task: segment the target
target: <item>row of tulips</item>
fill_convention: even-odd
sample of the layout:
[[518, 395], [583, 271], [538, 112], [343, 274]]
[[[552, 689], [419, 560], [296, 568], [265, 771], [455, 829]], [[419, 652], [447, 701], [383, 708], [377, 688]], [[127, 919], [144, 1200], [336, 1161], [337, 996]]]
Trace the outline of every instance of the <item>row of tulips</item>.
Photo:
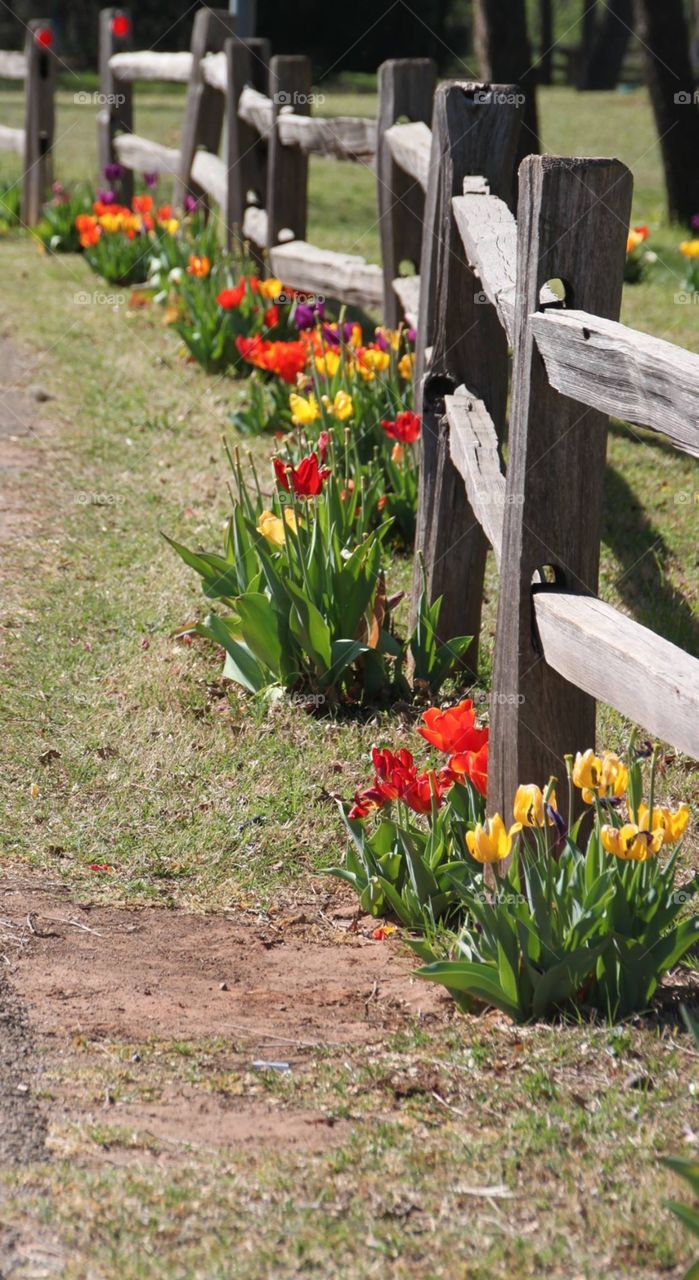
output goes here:
[[[104, 172], [108, 187], [97, 193], [89, 211], [82, 208], [74, 217], [74, 230], [90, 265], [112, 283], [146, 282], [138, 297], [163, 305], [165, 318], [181, 337], [187, 354], [209, 373], [250, 377], [246, 404], [232, 416], [233, 425], [242, 434], [268, 433], [284, 439], [284, 453], [295, 462], [333, 430], [347, 428], [344, 446], [346, 490], [362, 489], [371, 500], [373, 527], [409, 549], [414, 539], [417, 498], [417, 447], [421, 420], [411, 411], [415, 334], [406, 328], [390, 330], [380, 327], [368, 334], [357, 320], [331, 319], [321, 298], [298, 293], [273, 277], [263, 279], [217, 248], [215, 227], [192, 201], [181, 214], [157, 200], [158, 175], [146, 175], [148, 192], [135, 196], [127, 208], [118, 196], [122, 172], [116, 164]], [[64, 209], [64, 196], [59, 192], [52, 203], [54, 210]]]
[[[411, 405], [414, 334], [379, 328], [370, 336], [352, 319], [328, 317], [322, 300], [299, 296], [275, 279], [264, 280], [220, 254], [196, 208], [179, 217], [149, 196], [137, 197], [127, 210], [112, 193], [102, 193], [90, 213], [77, 215], [82, 247], [97, 270], [148, 246], [148, 280], [154, 297], [166, 307], [190, 355], [211, 371], [249, 373], [247, 403], [234, 420], [240, 432], [270, 431], [278, 441], [269, 479], [244, 475], [237, 450], [230, 456], [235, 495], [221, 555], [171, 545], [200, 578], [212, 611], [194, 630], [218, 644], [225, 654], [224, 675], [255, 697], [282, 689], [316, 707], [434, 698], [458, 669], [470, 639], [438, 640], [439, 601], [430, 606], [423, 591], [413, 632], [402, 635], [397, 616], [402, 599], [388, 590], [386, 548], [389, 532], [411, 545], [414, 529], [420, 420]], [[485, 816], [489, 733], [467, 699], [450, 708], [424, 710], [418, 733], [442, 759], [420, 766], [410, 749], [373, 748], [371, 781], [341, 812], [350, 839], [346, 862], [331, 871], [352, 885], [364, 910], [403, 924], [422, 963], [420, 976], [444, 985], [465, 1010], [494, 1005], [519, 1021], [576, 1007], [591, 1007], [612, 1020], [648, 1006], [662, 977], [699, 939], [699, 920], [687, 913], [699, 881], [676, 888], [677, 856], [689, 820], [688, 809], [661, 806], [655, 798], [655, 758], [631, 742], [625, 758], [589, 750], [566, 761], [567, 805], [559, 807], [557, 780], [519, 786], [510, 815]], [[628, 278], [647, 264], [647, 229], [638, 227], [629, 236]], [[577, 791], [588, 813], [569, 825]], [[644, 800], [644, 774], [649, 770], [648, 800]]]
[[[411, 751], [373, 748], [373, 785], [355, 794], [353, 805], [341, 807], [350, 842], [345, 864], [330, 871], [352, 885], [365, 911], [395, 918], [413, 933], [409, 943], [423, 962], [420, 977], [444, 985], [464, 1010], [494, 1005], [519, 1022], [575, 1008], [593, 1009], [612, 1021], [648, 1007], [661, 979], [699, 941], [699, 917], [688, 912], [699, 887], [699, 875], [677, 887], [677, 860], [690, 817], [685, 804], [674, 809], [655, 803], [656, 752], [630, 744], [625, 762], [616, 753], [588, 751], [566, 759], [569, 814], [578, 790], [589, 811], [569, 825], [559, 808], [553, 777], [543, 789], [535, 784], [520, 785], [515, 795], [511, 823], [498, 814], [485, 818], [488, 730], [477, 725], [471, 700], [444, 711], [432, 707], [423, 714], [419, 734], [447, 759], [446, 764], [418, 771]], [[649, 802], [643, 802], [645, 774], [649, 785]]]
[[[320, 436], [319, 447], [297, 462], [278, 456], [274, 460], [272, 489], [265, 492], [254, 467], [248, 484], [237, 454], [231, 458], [235, 484], [233, 511], [227, 526], [223, 555], [193, 551], [172, 541], [180, 557], [200, 575], [205, 596], [219, 607], [194, 629], [218, 643], [226, 653], [224, 674], [251, 693], [266, 695], [279, 688], [327, 705], [385, 702], [413, 697], [413, 691], [429, 690], [433, 697], [459, 665], [470, 639], [458, 636], [445, 645], [438, 640], [439, 601], [430, 606], [422, 594], [413, 631], [404, 639], [395, 620], [402, 596], [388, 594], [383, 524], [376, 525], [386, 504], [376, 480], [363, 474], [353, 483], [349, 430], [339, 442], [333, 430]], [[405, 673], [410, 658], [412, 679]]]

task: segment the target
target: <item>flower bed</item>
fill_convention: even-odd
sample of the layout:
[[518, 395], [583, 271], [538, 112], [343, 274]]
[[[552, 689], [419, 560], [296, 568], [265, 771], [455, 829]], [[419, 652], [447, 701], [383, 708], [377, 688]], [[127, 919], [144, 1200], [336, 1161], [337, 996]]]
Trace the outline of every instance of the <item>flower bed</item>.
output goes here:
[[[655, 797], [655, 754], [630, 744], [626, 763], [610, 751], [598, 756], [591, 750], [566, 759], [569, 813], [576, 788], [591, 811], [568, 826], [559, 809], [553, 777], [543, 790], [536, 784], [520, 785], [514, 798], [511, 825], [499, 813], [486, 820], [487, 729], [477, 727], [471, 701], [444, 712], [432, 708], [424, 714], [420, 734], [448, 758], [446, 765], [419, 771], [409, 750], [373, 749], [374, 782], [341, 811], [351, 842], [344, 866], [329, 869], [352, 885], [364, 911], [393, 917], [416, 934], [409, 943], [423, 962], [420, 977], [444, 985], [465, 1011], [494, 1005], [518, 1022], [576, 1008], [592, 1010], [613, 1021], [648, 1007], [662, 977], [699, 941], [699, 917], [686, 914], [699, 888], [699, 876], [677, 886], [677, 857], [689, 820], [688, 808], [659, 806]], [[649, 799], [642, 799], [647, 765]]]

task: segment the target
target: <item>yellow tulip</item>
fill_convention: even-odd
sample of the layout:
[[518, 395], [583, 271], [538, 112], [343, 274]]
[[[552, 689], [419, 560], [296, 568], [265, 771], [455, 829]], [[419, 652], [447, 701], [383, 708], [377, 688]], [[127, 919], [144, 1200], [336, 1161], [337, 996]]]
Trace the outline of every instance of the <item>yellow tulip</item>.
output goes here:
[[311, 393], [307, 399], [296, 393], [291, 393], [289, 399], [292, 423], [297, 426], [309, 426], [320, 418], [320, 409], [316, 399]]
[[582, 797], [585, 803], [591, 804], [596, 793], [600, 798], [611, 796], [618, 798], [625, 793], [628, 783], [628, 771], [617, 755], [612, 752], [603, 752], [601, 757], [596, 756], [591, 748], [582, 754], [577, 753], [573, 768], [573, 783], [582, 789]]
[[597, 757], [592, 749], [588, 749], [584, 753], [576, 752], [572, 775], [574, 784], [580, 788], [596, 791], [601, 775], [602, 763], [599, 757]]
[[609, 825], [603, 825], [600, 833], [603, 849], [622, 860], [647, 861], [657, 854], [663, 844], [663, 832], [661, 827], [651, 832], [641, 830], [636, 824], [626, 823], [619, 829]]
[[261, 296], [268, 300], [273, 300], [277, 298], [283, 290], [283, 286], [282, 281], [276, 278], [271, 277], [267, 279], [259, 282], [259, 291]]
[[[543, 792], [536, 784], [527, 784], [518, 786], [515, 796], [513, 807], [513, 815], [516, 821], [524, 827], [544, 827], [546, 819]], [[550, 791], [547, 802], [552, 808], [556, 809], [556, 800], [555, 791]], [[548, 823], [552, 826], [552, 820], [548, 817]]]
[[165, 224], [166, 231], [172, 236], [176, 234], [179, 228], [179, 220], [175, 218], [169, 218]]
[[638, 812], [639, 828], [644, 831], [661, 829], [663, 834], [664, 842], [670, 844], [676, 843], [684, 833], [688, 825], [690, 816], [689, 807], [685, 804], [680, 805], [674, 813], [667, 807], [653, 808], [652, 822], [649, 821], [649, 810], [645, 804], [640, 804]]
[[691, 258], [695, 258], [699, 257], [699, 237], [688, 241], [681, 242], [679, 247], [682, 254], [687, 257]]
[[508, 832], [500, 815], [496, 813], [491, 819], [487, 819], [485, 826], [477, 823], [474, 831], [467, 832], [466, 841], [469, 851], [474, 859], [483, 864], [489, 864], [503, 860], [509, 856], [512, 846], [514, 836], [522, 829], [522, 824], [517, 822], [512, 825]]
[[315, 362], [318, 373], [333, 377], [337, 372], [340, 362], [340, 357], [339, 353], [330, 349], [320, 356], [316, 356]]
[[406, 353], [398, 363], [398, 371], [402, 378], [407, 381], [412, 379], [415, 361], [415, 357], [414, 353]]
[[[285, 537], [283, 524], [282, 520], [271, 511], [265, 510], [260, 515], [257, 531], [261, 533], [272, 545], [280, 548], [284, 545]], [[297, 527], [295, 515], [291, 508], [285, 508], [285, 520], [288, 527], [295, 531]]]
[[362, 353], [359, 362], [375, 372], [383, 372], [390, 366], [390, 357], [388, 353], [379, 349], [367, 348]]
[[352, 398], [345, 390], [340, 390], [336, 392], [333, 402], [326, 396], [322, 397], [323, 403], [326, 410], [339, 421], [345, 421], [353, 415], [354, 409]]

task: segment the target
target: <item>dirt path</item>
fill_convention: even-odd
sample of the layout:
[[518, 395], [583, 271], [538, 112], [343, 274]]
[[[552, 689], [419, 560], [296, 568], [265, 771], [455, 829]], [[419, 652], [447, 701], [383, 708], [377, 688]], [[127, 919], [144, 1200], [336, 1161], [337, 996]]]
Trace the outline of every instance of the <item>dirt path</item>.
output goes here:
[[47, 394], [38, 381], [32, 381], [36, 374], [32, 358], [0, 335], [0, 549], [3, 553], [1, 559], [6, 562], [6, 547], [8, 543], [21, 537], [36, 517], [32, 497], [34, 488], [27, 473], [28, 456], [24, 443], [32, 435], [43, 435], [47, 425], [41, 407]]
[[[15, 947], [11, 961], [12, 982], [28, 1013], [45, 1069], [50, 1073], [60, 1057], [60, 1080], [52, 1078], [51, 1124], [63, 1126], [78, 1118], [85, 1124], [90, 1104], [71, 1067], [71, 1046], [206, 1044], [216, 1040], [237, 1070], [253, 1071], [266, 1061], [296, 1072], [317, 1050], [371, 1045], [416, 1019], [431, 1023], [445, 1019], [445, 1003], [436, 990], [412, 979], [410, 960], [395, 944], [373, 940], [373, 921], [358, 921], [342, 896], [322, 916], [297, 910], [284, 914], [195, 916], [156, 909], [121, 909], [72, 905], [67, 893], [45, 890], [34, 878], [6, 876], [0, 891], [0, 918]], [[317, 1147], [342, 1136], [342, 1126], [326, 1126], [323, 1115], [303, 1110], [280, 1110], [251, 1092], [232, 1103], [226, 1095], [198, 1091], [182, 1080], [170, 1079], [155, 1102], [116, 1101], [109, 1108], [109, 1124], [146, 1131], [160, 1141], [219, 1147], [248, 1142]], [[94, 1122], [104, 1122], [104, 1098], [94, 1106]]]

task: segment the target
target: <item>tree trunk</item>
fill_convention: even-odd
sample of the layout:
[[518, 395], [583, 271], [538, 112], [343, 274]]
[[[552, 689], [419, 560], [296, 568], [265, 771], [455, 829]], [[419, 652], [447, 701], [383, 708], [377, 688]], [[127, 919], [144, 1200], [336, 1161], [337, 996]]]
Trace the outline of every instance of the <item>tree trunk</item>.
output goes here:
[[691, 55], [692, 65], [695, 77], [699, 78], [699, 0], [694, 0], [693, 7], [693, 23], [691, 43]]
[[577, 88], [582, 88], [585, 75], [585, 70], [589, 63], [596, 30], [597, 16], [597, 0], [592, 0], [588, 5], [587, 0], [582, 0], [583, 12], [581, 18], [581, 41], [579, 51], [577, 74]]
[[539, 0], [539, 31], [540, 53], [537, 69], [538, 80], [540, 84], [550, 85], [552, 81], [552, 54], [554, 42], [553, 25], [552, 0]]
[[688, 223], [699, 210], [699, 100], [695, 96], [696, 83], [692, 72], [689, 51], [689, 36], [682, 0], [663, 0], [662, 6], [657, 0], [635, 0], [639, 34], [644, 47], [650, 95], [662, 152], [669, 215], [672, 220]]
[[523, 122], [515, 162], [515, 176], [521, 161], [526, 155], [539, 152], [540, 148], [536, 93], [536, 72], [532, 66], [531, 51], [527, 30], [525, 0], [475, 0], [474, 13], [474, 44], [481, 77], [486, 82], [518, 85], [525, 96]]
[[615, 88], [619, 79], [634, 20], [633, 0], [608, 0], [602, 19], [595, 24], [586, 58], [582, 65], [579, 88], [587, 90], [609, 90]]

